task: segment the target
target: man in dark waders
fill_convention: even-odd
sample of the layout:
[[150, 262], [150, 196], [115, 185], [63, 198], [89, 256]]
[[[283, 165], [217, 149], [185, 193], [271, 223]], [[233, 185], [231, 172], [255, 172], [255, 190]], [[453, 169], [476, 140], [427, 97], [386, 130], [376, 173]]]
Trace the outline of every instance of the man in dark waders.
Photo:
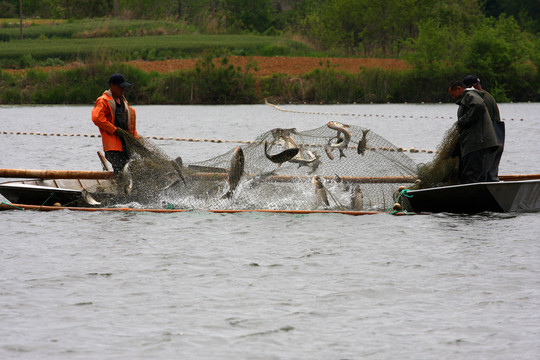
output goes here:
[[488, 170], [485, 181], [491, 182], [495, 182], [499, 181], [498, 173], [500, 161], [504, 150], [505, 134], [505, 123], [501, 120], [498, 106], [492, 95], [488, 91], [483, 90], [479, 78], [475, 75], [468, 75], [463, 80], [464, 85], [466, 86], [466, 90], [471, 90], [474, 88], [481, 96], [486, 106], [486, 108], [490, 116], [498, 142], [498, 149], [491, 154], [486, 158]]
[[458, 146], [459, 154], [459, 166], [458, 175], [460, 184], [472, 183], [485, 181], [488, 170], [488, 166], [487, 157], [498, 148], [498, 143], [492, 123], [483, 100], [479, 93], [474, 90], [466, 90], [462, 82], [453, 82], [448, 89], [449, 94], [456, 100], [456, 104], [459, 106], [457, 114], [458, 119], [457, 124], [459, 131], [459, 142]]

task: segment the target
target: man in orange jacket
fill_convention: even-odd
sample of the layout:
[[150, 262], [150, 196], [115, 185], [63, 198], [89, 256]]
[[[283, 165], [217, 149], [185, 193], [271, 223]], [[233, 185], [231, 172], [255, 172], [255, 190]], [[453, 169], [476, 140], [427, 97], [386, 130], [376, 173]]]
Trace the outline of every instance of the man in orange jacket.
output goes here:
[[106, 159], [112, 164], [114, 172], [117, 173], [123, 169], [124, 165], [128, 162], [129, 158], [125, 145], [122, 140], [118, 135], [117, 129], [120, 128], [127, 131], [137, 138], [138, 136], [136, 129], [136, 112], [128, 103], [124, 95], [125, 88], [133, 86], [127, 82], [122, 74], [112, 74], [109, 79], [109, 90], [107, 90], [98, 98], [92, 111], [92, 120], [100, 131]]

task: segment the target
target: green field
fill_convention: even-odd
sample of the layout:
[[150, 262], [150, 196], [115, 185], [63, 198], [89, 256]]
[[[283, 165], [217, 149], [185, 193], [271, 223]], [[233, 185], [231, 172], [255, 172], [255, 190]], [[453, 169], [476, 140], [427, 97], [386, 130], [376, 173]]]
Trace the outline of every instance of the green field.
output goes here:
[[[0, 43], [1, 68], [24, 67], [28, 65], [28, 57], [42, 63], [48, 59], [59, 59], [63, 61], [80, 61], [84, 62], [98, 60], [128, 61], [136, 59], [151, 60], [159, 60], [175, 58], [188, 58], [211, 54], [218, 56], [241, 55], [251, 56], [255, 55], [270, 56], [280, 55], [291, 56], [307, 56], [313, 53], [308, 47], [301, 43], [279, 37], [248, 35], [175, 35], [110, 38], [69, 39], [65, 38], [47, 39], [12, 40], [8, 42]], [[19, 59], [26, 59], [21, 64]]]
[[177, 21], [98, 19], [72, 21], [42, 20], [25, 20], [23, 31], [23, 40], [19, 39], [18, 21], [14, 19], [3, 19], [0, 23], [0, 68], [23, 68], [36, 65], [48, 65], [53, 58], [55, 63], [71, 61], [91, 62], [107, 60], [120, 62], [138, 59], [149, 60], [159, 60], [175, 58], [190, 58], [204, 56], [211, 54], [217, 56], [242, 55], [252, 55], [273, 56], [277, 55], [294, 56], [306, 56], [315, 55], [311, 49], [303, 43], [276, 36], [267, 36], [246, 34], [228, 35], [199, 34], [183, 22]]
[[[74, 21], [51, 19], [23, 19], [23, 39], [48, 38], [78, 38], [101, 37], [115, 37], [138, 36], [149, 34], [163, 35], [182, 34], [193, 32], [190, 26], [180, 22], [149, 20], [132, 20], [98, 19], [80, 20]], [[0, 41], [18, 40], [20, 38], [19, 19], [0, 19]]]

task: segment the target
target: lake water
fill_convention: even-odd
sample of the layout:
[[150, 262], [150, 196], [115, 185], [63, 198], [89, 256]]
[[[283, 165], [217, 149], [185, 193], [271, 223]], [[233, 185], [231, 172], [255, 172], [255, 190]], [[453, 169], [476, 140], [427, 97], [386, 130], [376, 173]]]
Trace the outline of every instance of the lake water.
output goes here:
[[[331, 214], [294, 215], [261, 213], [217, 214], [200, 211], [173, 214], [0, 211], [0, 359], [294, 359], [539, 359], [540, 351], [540, 213], [508, 214], [390, 216], [383, 214], [356, 217]], [[394, 104], [390, 105], [278, 105], [287, 112], [266, 105], [232, 106], [137, 106], [138, 132], [148, 136], [253, 141], [259, 134], [277, 127], [310, 130], [333, 120], [366, 127], [401, 147], [434, 150], [455, 119], [455, 104]], [[0, 115], [0, 168], [101, 170], [96, 151], [101, 150], [101, 139], [90, 136], [99, 133], [90, 118], [91, 106], [1, 106]], [[500, 174], [540, 173], [540, 104], [500, 104], [501, 116], [506, 120], [507, 138]], [[193, 142], [157, 139], [155, 143], [171, 157], [180, 156], [190, 162], [208, 159], [232, 149], [236, 143]], [[431, 160], [431, 153], [409, 154], [417, 163]], [[49, 136], [25, 135], [21, 132], [47, 132]]]

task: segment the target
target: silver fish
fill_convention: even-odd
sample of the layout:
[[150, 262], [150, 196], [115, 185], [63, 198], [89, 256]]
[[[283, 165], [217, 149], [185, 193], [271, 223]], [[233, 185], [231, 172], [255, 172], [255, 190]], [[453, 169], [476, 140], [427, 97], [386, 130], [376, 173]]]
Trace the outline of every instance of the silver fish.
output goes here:
[[298, 133], [296, 128], [282, 129], [284, 128], [275, 128], [270, 131], [275, 140], [279, 139], [277, 138], [286, 137], [284, 138], [293, 136], [292, 135], [292, 134], [297, 135]]
[[349, 191], [350, 189], [350, 185], [344, 180], [339, 176], [336, 173], [335, 175], [335, 179], [336, 183], [341, 184], [342, 184], [344, 192], [345, 191]]
[[363, 129], [363, 136], [361, 140], [359, 141], [357, 149], [357, 153], [363, 156], [366, 150], [367, 146], [367, 135], [370, 130], [369, 129], [365, 129], [364, 131]]
[[[338, 134], [338, 135], [334, 137], [329, 139], [327, 144], [325, 146], [325, 151], [328, 157], [332, 160], [334, 159], [333, 151], [334, 149], [338, 149], [340, 154], [340, 159], [347, 156], [344, 153], [344, 149], [346, 149], [350, 140], [350, 133], [346, 142], [345, 143], [345, 139], [340, 136], [342, 134]], [[336, 140], [335, 144], [332, 140]]]
[[177, 161], [173, 161], [166, 159], [146, 157], [130, 160], [118, 175], [117, 182], [120, 192], [140, 200], [144, 198], [150, 197], [164, 190], [170, 189], [174, 186], [179, 185], [181, 180], [185, 185], [185, 180], [182, 174], [182, 170]]
[[101, 202], [96, 201], [87, 190], [83, 188], [82, 191], [82, 196], [85, 202], [89, 205], [94, 206], [101, 205]]
[[131, 194], [133, 187], [133, 180], [129, 167], [132, 161], [131, 159], [128, 163], [126, 163], [122, 170], [119, 174], [118, 184], [122, 184], [124, 188], [120, 190], [122, 190], [124, 194], [129, 195]]
[[222, 199], [229, 198], [231, 197], [234, 191], [238, 185], [242, 176], [244, 172], [244, 166], [245, 160], [242, 148], [239, 146], [237, 146], [234, 151], [231, 159], [229, 173], [228, 171], [228, 176], [227, 180], [229, 187], [228, 191], [222, 197]]
[[179, 167], [182, 168], [183, 166], [183, 161], [181, 157], [179, 155], [178, 157], [174, 159], [174, 160]]
[[300, 150], [296, 156], [292, 158], [289, 162], [299, 164], [298, 168], [299, 167], [304, 166], [308, 166], [312, 163], [317, 160], [317, 156], [312, 152], [310, 150], [302, 149], [304, 148], [299, 148]]
[[[348, 125], [333, 121], [327, 123], [328, 127], [338, 132], [336, 137], [330, 139], [328, 143], [325, 148], [328, 156], [329, 152], [331, 154], [334, 149], [338, 149], [340, 154], [340, 158], [345, 157], [344, 150], [347, 148], [351, 138], [351, 134], [349, 130], [349, 125]], [[336, 139], [336, 143], [331, 143], [333, 139]], [[331, 158], [329, 154], [329, 158], [333, 159], [333, 154]], [[343, 138], [340, 136], [343, 135]]]
[[184, 177], [182, 173], [183, 162], [181, 157], [180, 156], [175, 159], [176, 160], [171, 161], [171, 163], [173, 167], [176, 171], [181, 180], [183, 181], [184, 185], [186, 185], [186, 182]]
[[316, 207], [317, 206], [318, 207], [322, 201], [326, 206], [329, 206], [329, 203], [326, 189], [323, 184], [319, 176], [315, 175], [312, 180], [313, 185], [314, 183], [315, 189], [315, 193], [317, 201]]
[[329, 145], [331, 141], [331, 139], [328, 144], [324, 148], [327, 155], [330, 160], [334, 160], [334, 155], [332, 154], [332, 150], [333, 150]]
[[360, 185], [356, 184], [358, 185], [355, 185], [351, 193], [351, 208], [354, 210], [362, 210], [363, 206], [363, 193], [360, 187]]
[[272, 135], [274, 139], [273, 143], [276, 142], [286, 149], [291, 148], [298, 148], [298, 145], [292, 136], [292, 134], [298, 135], [296, 128], [286, 129], [277, 128], [272, 130], [271, 131]]
[[315, 172], [318, 168], [322, 162], [320, 159], [321, 156], [319, 155], [315, 152], [313, 152], [314, 156], [315, 156], [315, 160], [311, 163], [311, 166], [312, 170], [307, 174], [311, 174]]
[[265, 141], [265, 146], [264, 148], [265, 156], [271, 161], [278, 164], [278, 167], [280, 167], [282, 163], [283, 163], [290, 160], [295, 157], [298, 153], [299, 152], [299, 148], [292, 148], [286, 149], [283, 151], [277, 154], [273, 155], [269, 155], [268, 152], [268, 141]]
[[304, 166], [311, 167], [312, 170], [307, 173], [309, 174], [314, 173], [322, 162], [321, 162], [320, 158], [321, 156], [317, 154], [317, 152], [304, 149], [301, 148], [298, 154], [293, 158], [289, 162], [298, 164], [298, 168]]

